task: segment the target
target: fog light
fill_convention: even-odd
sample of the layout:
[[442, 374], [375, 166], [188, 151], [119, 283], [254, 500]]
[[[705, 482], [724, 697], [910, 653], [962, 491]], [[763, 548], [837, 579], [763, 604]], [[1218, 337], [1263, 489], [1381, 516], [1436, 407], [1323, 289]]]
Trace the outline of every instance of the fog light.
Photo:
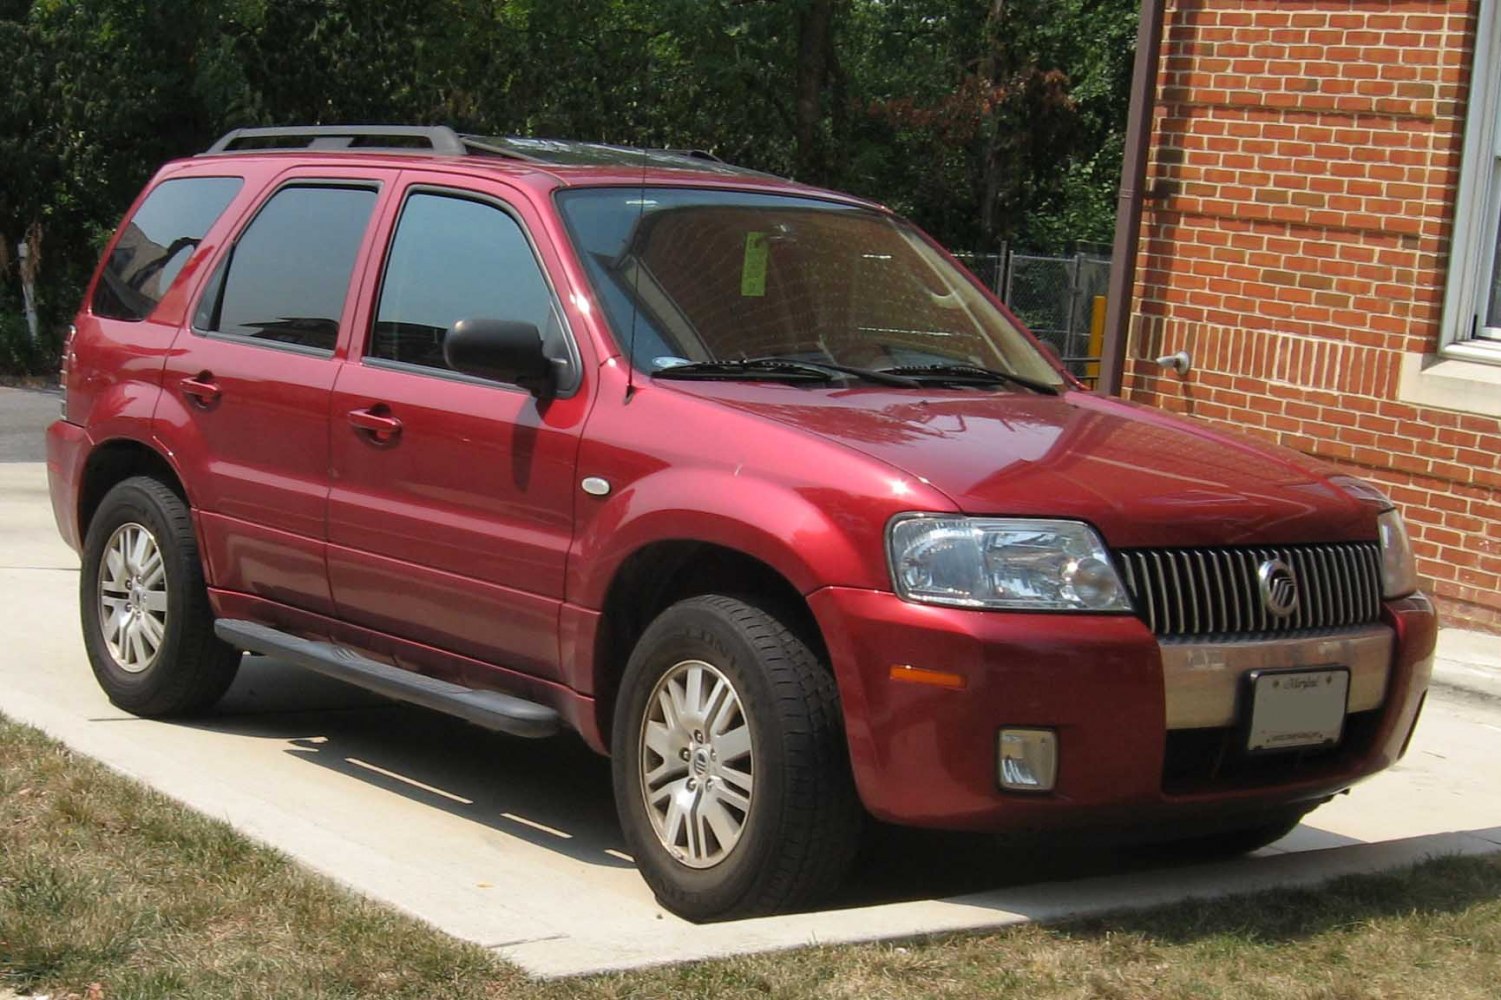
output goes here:
[[1055, 785], [1057, 766], [1057, 746], [1056, 735], [1052, 730], [1036, 729], [1002, 729], [998, 739], [998, 763], [1001, 787], [1009, 790], [1050, 791]]

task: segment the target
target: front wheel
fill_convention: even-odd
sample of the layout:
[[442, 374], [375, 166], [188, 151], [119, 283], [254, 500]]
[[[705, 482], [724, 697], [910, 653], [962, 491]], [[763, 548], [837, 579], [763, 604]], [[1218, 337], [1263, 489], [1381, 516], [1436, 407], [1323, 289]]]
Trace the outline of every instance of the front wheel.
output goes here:
[[616, 706], [612, 742], [615, 794], [625, 839], [646, 882], [666, 908], [693, 921], [718, 920], [776, 912], [812, 902], [836, 887], [853, 858], [862, 818], [848, 766], [839, 703], [833, 677], [806, 644], [773, 615], [738, 598], [703, 595], [668, 607], [647, 629], [630, 657]]
[[155, 478], [137, 477], [120, 482], [105, 495], [90, 523], [84, 545], [80, 584], [80, 607], [86, 651], [99, 684], [114, 704], [139, 716], [156, 717], [191, 714], [214, 704], [234, 680], [240, 653], [216, 638], [189, 508], [177, 494]]

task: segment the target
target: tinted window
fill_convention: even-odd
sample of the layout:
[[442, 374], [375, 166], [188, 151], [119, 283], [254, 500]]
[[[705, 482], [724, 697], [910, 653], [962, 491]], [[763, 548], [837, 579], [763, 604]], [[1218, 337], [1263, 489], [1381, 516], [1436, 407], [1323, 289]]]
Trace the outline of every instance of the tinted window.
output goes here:
[[654, 371], [688, 362], [740, 359], [771, 355], [873, 368], [966, 364], [1001, 369], [1052, 385], [1060, 384], [1058, 373], [1006, 314], [995, 306], [968, 273], [954, 266], [906, 222], [877, 211], [818, 199], [687, 188], [621, 188], [562, 190], [556, 197], [572, 238], [617, 337], [641, 370]]
[[542, 331], [551, 356], [567, 356], [549, 290], [522, 229], [512, 217], [493, 205], [434, 194], [415, 194], [406, 203], [390, 251], [369, 353], [372, 357], [435, 368], [447, 368], [441, 347], [446, 330], [459, 319], [480, 317], [533, 323]]
[[333, 349], [353, 267], [377, 195], [370, 189], [308, 186], [281, 189], [266, 203], [231, 251], [201, 302], [194, 324], [201, 329], [328, 350]]
[[136, 321], [147, 317], [164, 296], [203, 237], [242, 186], [240, 177], [193, 177], [165, 181], [156, 187], [124, 226], [96, 286], [91, 307], [96, 316]]

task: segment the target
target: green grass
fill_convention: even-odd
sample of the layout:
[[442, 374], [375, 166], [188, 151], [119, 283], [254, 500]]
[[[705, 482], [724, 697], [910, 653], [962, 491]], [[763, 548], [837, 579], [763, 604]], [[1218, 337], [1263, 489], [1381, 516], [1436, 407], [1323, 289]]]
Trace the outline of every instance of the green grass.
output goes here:
[[557, 982], [534, 982], [482, 949], [464, 944], [301, 869], [283, 856], [65, 749], [35, 731], [0, 719], [0, 991], [104, 998], [477, 998], [836, 997], [1215, 998], [1305, 997], [1338, 1000], [1494, 998], [1501, 994], [1501, 857], [1441, 859], [1388, 875], [1345, 878], [1315, 890], [1274, 891], [1228, 901], [1194, 902], [1047, 927], [1027, 926], [989, 934], [959, 934], [900, 944], [828, 947]]

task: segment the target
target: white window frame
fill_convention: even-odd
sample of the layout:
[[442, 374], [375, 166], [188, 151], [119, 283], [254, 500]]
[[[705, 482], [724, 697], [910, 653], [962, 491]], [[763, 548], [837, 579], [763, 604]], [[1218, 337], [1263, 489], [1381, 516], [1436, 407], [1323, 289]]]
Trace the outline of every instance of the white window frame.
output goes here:
[[1501, 365], [1501, 327], [1484, 326], [1496, 260], [1498, 227], [1501, 223], [1501, 9], [1501, 0], [1481, 0], [1477, 19], [1469, 99], [1466, 105], [1466, 125], [1459, 186], [1456, 193], [1455, 217], [1441, 335], [1441, 356], [1449, 359]]

